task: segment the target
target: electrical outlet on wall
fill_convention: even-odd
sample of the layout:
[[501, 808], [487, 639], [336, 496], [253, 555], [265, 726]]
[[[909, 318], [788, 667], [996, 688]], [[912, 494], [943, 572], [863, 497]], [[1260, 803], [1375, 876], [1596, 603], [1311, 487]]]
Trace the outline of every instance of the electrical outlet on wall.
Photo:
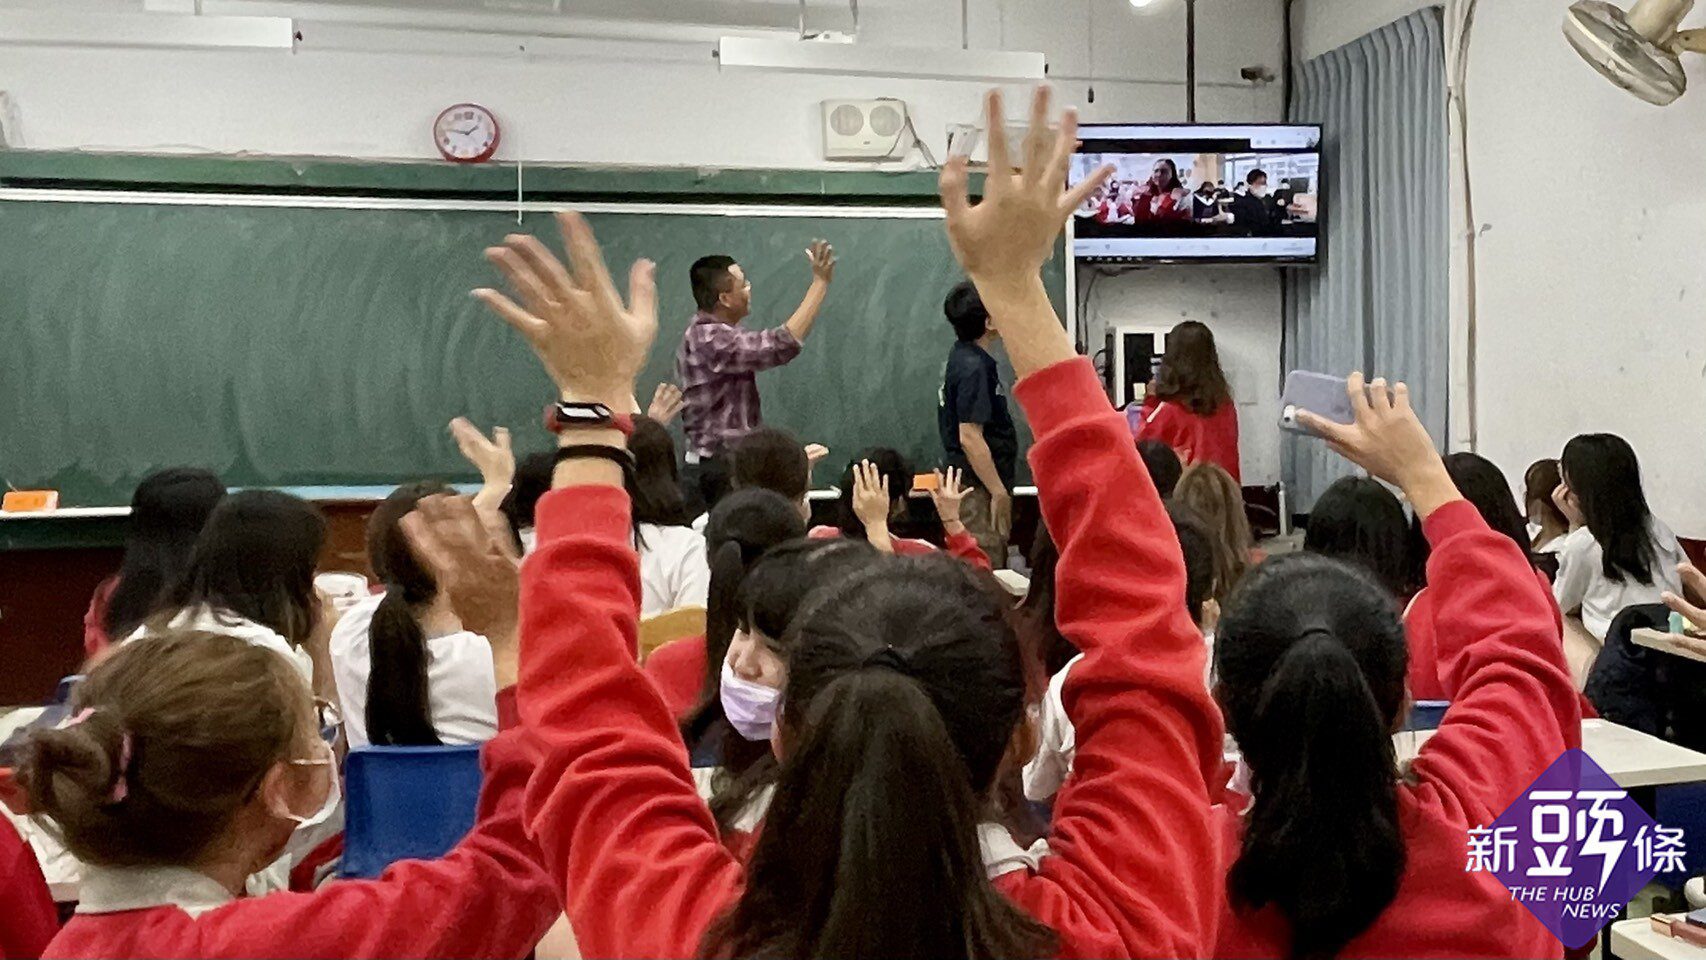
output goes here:
[[0, 91], [0, 148], [23, 146], [21, 123], [15, 99], [6, 91]]

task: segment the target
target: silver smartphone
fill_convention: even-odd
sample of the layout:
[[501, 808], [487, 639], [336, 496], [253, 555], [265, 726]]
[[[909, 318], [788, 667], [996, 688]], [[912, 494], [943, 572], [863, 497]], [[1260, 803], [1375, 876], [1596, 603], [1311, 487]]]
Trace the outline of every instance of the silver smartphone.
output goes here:
[[1297, 417], [1298, 410], [1304, 410], [1331, 421], [1343, 424], [1354, 423], [1354, 414], [1347, 391], [1347, 379], [1314, 372], [1295, 370], [1288, 373], [1281, 401], [1280, 427], [1291, 432], [1314, 435]]

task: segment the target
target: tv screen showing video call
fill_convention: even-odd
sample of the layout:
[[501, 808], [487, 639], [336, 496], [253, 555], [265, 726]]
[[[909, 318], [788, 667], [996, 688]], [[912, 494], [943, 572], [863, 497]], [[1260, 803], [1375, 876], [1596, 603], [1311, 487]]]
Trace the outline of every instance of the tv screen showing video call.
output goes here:
[[1195, 261], [1306, 263], [1316, 260], [1321, 211], [1320, 127], [1312, 125], [1086, 125], [1079, 129], [1080, 143], [1068, 174], [1074, 185], [1106, 164], [1114, 165], [1114, 174], [1084, 202], [1074, 218], [1074, 256], [1085, 261]]

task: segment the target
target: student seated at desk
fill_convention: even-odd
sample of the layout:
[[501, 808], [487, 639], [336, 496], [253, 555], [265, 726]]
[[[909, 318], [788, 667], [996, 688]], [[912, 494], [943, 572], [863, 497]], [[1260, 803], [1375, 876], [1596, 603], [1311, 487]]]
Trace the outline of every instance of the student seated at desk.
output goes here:
[[691, 527], [692, 518], [682, 497], [673, 440], [663, 426], [647, 417], [634, 417], [634, 432], [627, 445], [635, 460], [628, 491], [634, 504], [635, 546], [641, 561], [642, 616], [650, 617], [683, 607], [705, 607], [709, 578], [705, 538]]
[[1464, 871], [1469, 829], [1491, 823], [1562, 751], [1582, 745], [1578, 699], [1566, 666], [1553, 607], [1522, 546], [1489, 525], [1460, 494], [1410, 404], [1407, 390], [1352, 374], [1347, 385], [1356, 420], [1349, 426], [1306, 415], [1307, 424], [1369, 473], [1400, 486], [1421, 518], [1432, 549], [1426, 576], [1436, 601], [1435, 637], [1450, 707], [1435, 734], [1401, 775], [1391, 737], [1405, 720], [1405, 637], [1388, 586], [1364, 568], [1309, 553], [1272, 559], [1249, 576], [1227, 605], [1216, 640], [1216, 695], [1252, 775], [1252, 801], [1219, 807], [1226, 894], [1215, 957], [1562, 956], [1558, 940], [1491, 874]]
[[89, 658], [103, 652], [113, 640], [126, 638], [150, 614], [161, 593], [177, 582], [187, 568], [194, 543], [214, 508], [226, 494], [226, 488], [214, 473], [196, 468], [168, 468], [144, 477], [133, 494], [124, 557], [119, 572], [98, 585], [84, 620], [84, 649]]
[[335, 683], [349, 748], [484, 743], [497, 733], [496, 682], [492, 672], [492, 653], [487, 639], [464, 628], [450, 601], [405, 537], [401, 523], [425, 497], [452, 493], [443, 483], [425, 482], [402, 486], [387, 497], [369, 518], [366, 536], [368, 559], [384, 593], [363, 599], [344, 613], [331, 633], [329, 647]]
[[1223, 604], [1250, 569], [1265, 559], [1265, 554], [1256, 548], [1239, 486], [1225, 470], [1216, 464], [1203, 462], [1194, 464], [1183, 472], [1174, 495], [1176, 501], [1193, 510], [1203, 519], [1211, 536], [1214, 553], [1214, 582], [1211, 595], [1217, 603]]
[[728, 736], [729, 726], [721, 711], [719, 688], [725, 657], [740, 620], [736, 594], [747, 571], [768, 549], [805, 535], [805, 527], [793, 503], [770, 491], [750, 488], [729, 494], [711, 512], [705, 538], [710, 564], [705, 636], [681, 639], [665, 644], [647, 658], [644, 668], [675, 716], [682, 718], [684, 739], [691, 750], [703, 743], [709, 750]]
[[195, 543], [186, 572], [158, 599], [151, 614], [129, 639], [187, 630], [230, 635], [284, 655], [316, 689], [330, 694], [333, 689], [323, 647], [331, 626], [329, 605], [323, 604], [313, 584], [316, 563], [324, 543], [326, 527], [321, 511], [301, 499], [272, 490], [247, 490], [228, 495], [213, 511]]
[[1610, 434], [1587, 434], [1574, 437], [1566, 446], [1560, 461], [1562, 480], [1553, 500], [1573, 525], [1558, 551], [1559, 567], [1553, 590], [1559, 607], [1567, 615], [1579, 614], [1583, 627], [1602, 643], [1613, 619], [1628, 606], [1662, 603], [1662, 593], [1681, 590], [1676, 566], [1686, 560], [1674, 533], [1649, 511], [1635, 452], [1623, 438]]
[[[1051, 131], [1046, 90], [1038, 94], [1026, 156], [1053, 159], [1027, 176], [993, 177], [979, 206], [969, 205], [965, 159], [950, 159], [942, 184], [953, 248], [1000, 322], [1022, 381], [1016, 391], [1039, 435], [1032, 457], [1045, 511], [1061, 545], [1060, 624], [1087, 652], [1065, 697], [1080, 725], [1080, 779], [1055, 808], [1058, 847], [1038, 866], [987, 877], [976, 832], [987, 794], [1024, 723], [1023, 671], [1007, 608], [965, 565], [937, 555], [892, 559], [808, 604], [795, 621], [779, 727], [782, 761], [775, 797], [749, 864], [727, 851], [691, 783], [672, 719], [632, 662], [638, 603], [633, 556], [621, 548], [629, 514], [618, 466], [591, 455], [561, 464], [541, 509], [542, 548], [525, 570], [525, 712], [543, 750], [528, 816], [587, 956], [1196, 956], [1208, 948], [1217, 903], [1205, 771], [1219, 767], [1221, 727], [1201, 681], [1203, 648], [1182, 607], [1183, 565], [1166, 543], [1167, 519], [1123, 425], [1052, 310], [1039, 275], [1064, 221], [1108, 170], [1061, 196], [1075, 131], [1071, 116]], [[584, 219], [564, 217], [578, 282], [564, 268], [536, 270], [517, 254], [502, 259], [527, 307], [482, 291], [577, 395], [625, 397], [655, 334], [655, 292], [648, 264], [637, 265], [627, 303], [614, 292]], [[574, 362], [592, 344], [604, 344], [619, 375], [585, 381]], [[1007, 169], [1001, 97], [989, 97], [991, 168]], [[583, 430], [584, 442], [621, 443], [615, 430]]]
[[[1535, 562], [1523, 517], [1518, 510], [1510, 488], [1501, 471], [1489, 461], [1473, 453], [1461, 452], [1444, 457], [1446, 469], [1458, 491], [1480, 514], [1490, 529], [1512, 540], [1534, 567]], [[1403, 616], [1409, 650], [1408, 684], [1413, 700], [1446, 701], [1443, 667], [1437, 656], [1435, 619], [1438, 615], [1434, 593], [1424, 586], [1412, 600]], [[1551, 594], [1551, 581], [1535, 566], [1536, 581]], [[1562, 630], [1561, 618], [1554, 606], [1553, 614]], [[1425, 563], [1425, 543], [1424, 554], [1418, 561]]]
[[[36, 731], [17, 774], [33, 808], [57, 821], [71, 850], [86, 864], [78, 911], [45, 951], [49, 957], [518, 957], [526, 954], [559, 915], [558, 900], [523, 827], [522, 798], [534, 755], [514, 720], [516, 566], [492, 547], [464, 549], [447, 541], [437, 551], [451, 559], [463, 585], [486, 597], [507, 595], [510, 601], [479, 606], [494, 618], [477, 624], [492, 641], [495, 672], [504, 688], [505, 731], [483, 748], [484, 780], [475, 828], [444, 859], [395, 863], [379, 880], [331, 882], [314, 892], [243, 897], [245, 877], [276, 858], [298, 832], [316, 825], [339, 798], [335, 755], [323, 737], [310, 689], [293, 663], [273, 649], [221, 634], [172, 629], [124, 645], [90, 673], [75, 693], [76, 718], [66, 728]], [[466, 524], [480, 525], [465, 503]]]
[[[907, 498], [915, 481], [911, 466], [898, 452], [887, 448], [873, 448], [849, 463], [842, 477], [837, 525], [813, 527], [808, 535], [815, 539], [842, 537], [867, 541], [882, 552], [900, 556], [918, 556], [938, 551], [928, 541], [892, 536], [889, 525], [907, 514]], [[947, 552], [981, 569], [991, 569], [989, 558], [960, 521], [959, 508], [967, 489], [960, 484], [960, 471], [951, 468], [946, 474], [940, 474], [931, 496], [943, 527]]]
[[[803, 522], [810, 524], [811, 510], [809, 499], [812, 461], [807, 451], [793, 435], [781, 429], [762, 427], [747, 435], [736, 444], [733, 452], [730, 478], [733, 489], [764, 489], [773, 491], [798, 504]], [[695, 529], [702, 529], [708, 514], [695, 521]]]

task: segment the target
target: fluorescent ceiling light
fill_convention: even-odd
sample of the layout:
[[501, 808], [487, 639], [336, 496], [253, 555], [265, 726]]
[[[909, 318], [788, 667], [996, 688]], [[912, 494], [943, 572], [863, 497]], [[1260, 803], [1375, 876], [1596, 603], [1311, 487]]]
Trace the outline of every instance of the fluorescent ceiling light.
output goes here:
[[719, 42], [718, 55], [721, 67], [822, 74], [979, 81], [1023, 81], [1044, 79], [1046, 57], [1040, 52], [907, 47], [887, 47], [823, 41], [745, 38], [724, 36]]
[[75, 14], [36, 10], [0, 11], [0, 44], [80, 45], [126, 47], [211, 47], [291, 50], [294, 43], [294, 25], [289, 18], [245, 16], [219, 17], [152, 13], [113, 13]]

